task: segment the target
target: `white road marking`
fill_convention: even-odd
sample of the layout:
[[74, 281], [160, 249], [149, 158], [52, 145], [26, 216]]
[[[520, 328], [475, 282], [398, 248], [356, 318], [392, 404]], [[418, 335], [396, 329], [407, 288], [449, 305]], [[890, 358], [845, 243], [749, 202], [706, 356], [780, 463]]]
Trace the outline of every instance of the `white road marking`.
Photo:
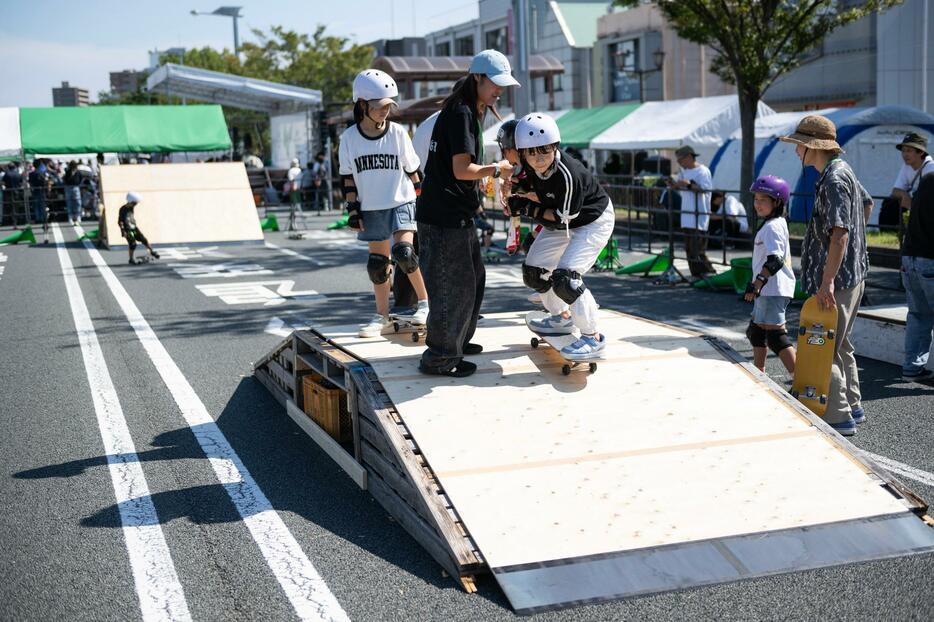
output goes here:
[[302, 254], [290, 249], [284, 248], [269, 242], [265, 242], [265, 247], [272, 249], [289, 256], [306, 261], [316, 266], [321, 267], [328, 265], [326, 263], [309, 256]]
[[184, 245], [179, 247], [167, 247], [159, 248], [158, 251], [163, 258], [179, 261], [186, 261], [191, 259], [210, 258], [226, 259], [234, 256], [218, 250], [218, 246], [190, 248]]
[[149, 488], [102, 351], [61, 232], [57, 224], [53, 224], [53, 234], [82, 354], [122, 525], [143, 620], [191, 620], [191, 615], [151, 497]]
[[213, 264], [197, 263], [169, 263], [168, 266], [173, 268], [182, 278], [236, 278], [246, 276], [272, 275], [273, 271], [262, 267], [261, 265], [248, 263], [217, 263]]
[[[89, 241], [83, 241], [85, 247], [168, 389], [226, 491], [300, 619], [350, 621], [348, 617], [315, 568], [216, 424], [197, 394], [101, 255]], [[80, 236], [82, 227], [76, 226]]]
[[934, 473], [930, 473], [885, 457], [874, 454], [864, 450], [859, 450], [863, 455], [879, 464], [883, 468], [895, 475], [900, 475], [906, 478], [919, 482], [928, 486], [934, 487]]
[[281, 337], [287, 337], [292, 334], [295, 330], [303, 330], [312, 327], [312, 322], [303, 320], [300, 318], [283, 318], [275, 316], [270, 319], [265, 328], [264, 332]]
[[326, 297], [314, 290], [293, 291], [294, 280], [284, 280], [197, 285], [196, 288], [208, 297], [218, 297], [228, 305], [243, 304], [256, 304], [261, 303], [265, 306], [276, 306], [284, 303], [288, 300], [322, 300]]

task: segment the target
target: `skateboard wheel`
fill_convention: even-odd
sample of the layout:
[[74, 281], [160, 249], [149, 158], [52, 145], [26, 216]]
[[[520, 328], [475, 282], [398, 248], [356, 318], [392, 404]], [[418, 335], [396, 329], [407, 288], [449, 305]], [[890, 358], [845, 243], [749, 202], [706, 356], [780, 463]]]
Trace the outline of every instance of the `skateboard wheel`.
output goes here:
[[413, 332], [411, 336], [411, 340], [416, 343], [419, 341], [419, 336], [418, 332]]
[[597, 368], [597, 363], [590, 363], [589, 366], [589, 370], [591, 374], [596, 372]]
[[835, 331], [833, 330], [828, 330], [827, 333], [827, 338], [830, 339], [834, 339], [835, 333]]
[[531, 338], [530, 343], [530, 344], [533, 349], [534, 349], [538, 347], [540, 343], [539, 339], [535, 337]]
[[819, 403], [824, 406], [827, 402], [827, 398], [825, 395], [821, 395], [819, 399]]
[[571, 366], [568, 364], [566, 364], [562, 366], [562, 374], [566, 376], [570, 375], [571, 371]]
[[790, 392], [790, 393], [793, 397], [797, 399], [798, 398], [800, 394], [799, 391], [792, 389]]
[[807, 333], [807, 329], [805, 326], [801, 326], [800, 328], [799, 326], [799, 335], [804, 335]]
[[400, 326], [398, 322], [394, 322], [393, 325], [394, 332], [398, 333], [400, 330]]

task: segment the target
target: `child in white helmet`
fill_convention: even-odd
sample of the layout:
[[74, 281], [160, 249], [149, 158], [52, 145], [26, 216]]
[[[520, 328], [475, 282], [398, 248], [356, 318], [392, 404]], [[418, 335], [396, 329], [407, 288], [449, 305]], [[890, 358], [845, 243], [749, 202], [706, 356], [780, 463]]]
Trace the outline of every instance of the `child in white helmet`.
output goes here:
[[148, 240], [136, 225], [134, 210], [136, 206], [140, 203], [142, 199], [140, 195], [134, 192], [129, 192], [126, 196], [126, 203], [119, 209], [118, 216], [118, 225], [122, 235], [128, 242], [129, 264], [139, 263], [134, 258], [135, 249], [138, 243], [142, 243], [148, 250], [152, 258], [158, 259], [159, 255], [152, 247]]
[[[544, 113], [531, 113], [520, 120], [515, 131], [515, 142], [522, 160], [522, 167], [527, 173], [524, 184], [530, 191], [516, 194], [527, 199], [526, 209], [535, 222], [545, 226], [530, 247], [522, 267], [524, 283], [541, 294], [542, 302], [551, 315], [529, 321], [529, 328], [541, 334], [571, 334], [576, 326], [582, 337], [560, 351], [567, 358], [582, 360], [602, 357], [607, 342], [597, 327], [597, 303], [581, 278], [592, 266], [612, 235], [615, 219], [610, 199], [588, 170], [578, 161], [559, 148], [561, 138], [559, 129], [554, 119]], [[513, 212], [523, 207], [510, 203]]]
[[358, 239], [368, 242], [370, 253], [366, 269], [374, 287], [377, 313], [359, 330], [360, 337], [375, 337], [390, 329], [389, 308], [390, 279], [393, 264], [407, 274], [416, 293], [418, 304], [412, 323], [425, 324], [428, 314], [428, 298], [414, 246], [416, 192], [420, 185], [419, 160], [408, 135], [400, 125], [387, 120], [398, 94], [397, 86], [389, 75], [379, 70], [367, 69], [357, 75], [353, 84], [354, 116], [356, 123], [342, 133], [339, 151], [339, 170], [351, 228], [358, 231]]

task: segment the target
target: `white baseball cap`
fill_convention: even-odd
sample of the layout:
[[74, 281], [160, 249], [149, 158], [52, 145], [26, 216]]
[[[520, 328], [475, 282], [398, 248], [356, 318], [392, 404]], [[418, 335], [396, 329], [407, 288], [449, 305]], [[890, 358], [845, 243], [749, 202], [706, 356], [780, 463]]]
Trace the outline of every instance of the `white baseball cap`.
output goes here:
[[488, 49], [481, 52], [474, 56], [472, 60], [468, 71], [472, 74], [481, 74], [485, 75], [498, 86], [503, 87], [520, 85], [511, 74], [511, 67], [509, 61], [505, 55], [493, 49]]
[[127, 192], [126, 199], [127, 203], [140, 203], [142, 200], [142, 196], [134, 192]]

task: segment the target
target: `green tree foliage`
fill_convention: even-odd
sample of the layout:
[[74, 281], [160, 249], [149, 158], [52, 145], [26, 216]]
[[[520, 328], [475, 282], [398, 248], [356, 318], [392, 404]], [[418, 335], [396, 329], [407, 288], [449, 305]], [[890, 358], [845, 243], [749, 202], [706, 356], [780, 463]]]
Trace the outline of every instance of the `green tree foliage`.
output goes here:
[[[239, 57], [228, 49], [218, 50], [208, 47], [186, 50], [182, 64], [225, 73], [320, 90], [326, 107], [351, 106], [351, 87], [354, 76], [370, 64], [374, 53], [372, 48], [352, 43], [347, 38], [327, 35], [325, 27], [319, 25], [312, 35], [300, 33], [277, 26], [271, 28], [267, 34], [257, 29], [253, 31], [254, 41], [242, 43]], [[252, 142], [254, 152], [269, 153], [269, 133], [267, 116], [263, 113], [224, 106], [224, 113], [229, 127], [234, 128], [241, 137], [249, 136], [248, 142]], [[136, 93], [117, 96], [106, 93], [100, 93], [101, 104], [143, 104], [180, 103], [180, 99], [150, 94], [141, 89]], [[175, 56], [165, 56], [159, 62], [180, 62]]]
[[[742, 132], [742, 156], [741, 189], [745, 191], [751, 184], [754, 159], [754, 126], [756, 109], [759, 101], [776, 79], [802, 63], [830, 32], [870, 14], [900, 4], [902, 0], [868, 0], [861, 2], [850, 0], [655, 0], [654, 3], [681, 38], [711, 47], [716, 53], [711, 70], [723, 80], [738, 87]], [[617, 6], [631, 7], [643, 3], [638, 0], [615, 0]]]

